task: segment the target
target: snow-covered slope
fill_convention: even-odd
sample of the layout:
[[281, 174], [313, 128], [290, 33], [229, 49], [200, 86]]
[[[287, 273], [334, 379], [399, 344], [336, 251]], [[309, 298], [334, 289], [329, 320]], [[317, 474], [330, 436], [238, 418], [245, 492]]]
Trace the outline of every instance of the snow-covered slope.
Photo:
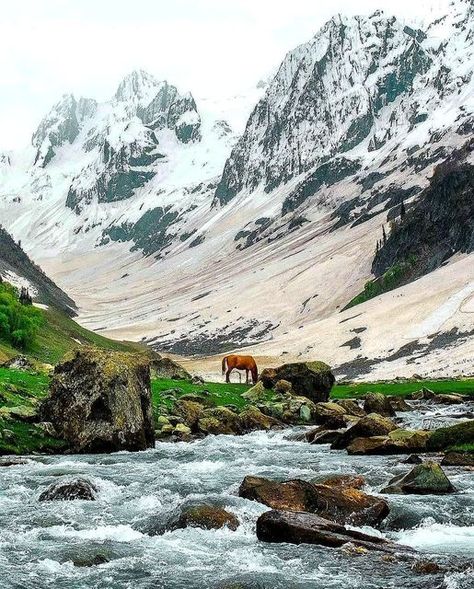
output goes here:
[[[132, 73], [120, 85], [112, 101], [102, 104], [66, 96], [40, 124], [29, 150], [0, 158], [0, 210], [7, 226], [80, 305], [80, 318], [86, 325], [116, 336], [150, 340], [159, 348], [185, 354], [211, 354], [249, 344], [258, 355], [285, 358], [323, 357], [340, 368], [340, 375], [382, 376], [443, 371], [474, 371], [468, 333], [474, 332], [472, 254], [470, 240], [449, 240], [449, 215], [443, 214], [444, 255], [412, 276], [433, 272], [403, 287], [340, 313], [371, 277], [374, 257], [384, 226], [392, 252], [388, 258], [397, 260], [397, 249], [390, 240], [390, 223], [398, 222], [402, 202], [409, 216], [419, 200], [430, 199], [429, 180], [436, 166], [455, 154], [460, 165], [471, 166], [474, 117], [474, 10], [472, 1], [456, 0], [449, 13], [422, 29], [379, 12], [369, 17], [335, 17], [310, 41], [289, 53], [267, 88], [223, 101], [196, 99], [143, 72]], [[448, 363], [455, 356], [461, 364]], [[445, 203], [436, 210], [449, 210]]]

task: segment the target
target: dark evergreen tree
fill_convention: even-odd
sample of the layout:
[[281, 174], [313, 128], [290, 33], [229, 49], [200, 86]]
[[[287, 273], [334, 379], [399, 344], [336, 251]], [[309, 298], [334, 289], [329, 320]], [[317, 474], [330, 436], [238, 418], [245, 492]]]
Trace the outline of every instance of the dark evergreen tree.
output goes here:
[[20, 293], [19, 300], [22, 305], [32, 305], [32, 298], [27, 288], [23, 287], [22, 286]]
[[404, 202], [402, 199], [401, 203], [400, 212], [400, 218], [403, 219], [405, 217], [406, 213], [405, 204], [404, 206]]
[[383, 243], [385, 246], [387, 239], [386, 233], [384, 225], [382, 225], [382, 229]]

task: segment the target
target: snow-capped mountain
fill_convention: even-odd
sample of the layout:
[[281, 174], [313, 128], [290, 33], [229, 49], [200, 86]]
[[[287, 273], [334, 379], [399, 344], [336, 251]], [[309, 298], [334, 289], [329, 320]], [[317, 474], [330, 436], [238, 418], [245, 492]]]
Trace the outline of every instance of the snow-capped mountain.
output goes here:
[[[442, 182], [454, 182], [454, 190], [441, 191], [429, 181], [436, 167], [447, 160], [467, 171], [473, 163], [472, 140], [474, 121], [474, 9], [472, 0], [455, 0], [449, 13], [422, 28], [379, 12], [367, 17], [334, 17], [311, 40], [288, 54], [272, 80], [246, 96], [221, 101], [200, 99], [146, 73], [136, 71], [121, 82], [113, 98], [105, 103], [65, 96], [42, 121], [28, 150], [0, 157], [0, 208], [5, 225], [79, 303], [81, 320], [90, 327], [122, 337], [147, 339], [158, 347], [181, 353], [211, 353], [251, 344], [255, 353], [276, 358], [322, 357], [340, 367], [340, 374], [386, 375], [418, 372], [435, 373], [449, 356], [452, 372], [474, 368], [463, 364], [474, 323], [467, 310], [474, 304], [474, 273], [470, 239], [453, 239], [449, 228], [461, 214], [447, 215], [449, 208], [468, 201], [469, 172], [454, 173]], [[424, 256], [410, 277], [427, 276], [351, 309], [341, 312], [367, 281], [398, 262], [408, 243], [415, 243]], [[435, 248], [437, 262], [427, 261], [421, 240], [401, 240], [398, 226], [402, 202], [408, 216], [434, 209], [444, 246]], [[453, 334], [437, 346], [431, 336], [447, 332]], [[457, 180], [463, 177], [463, 197], [455, 197]], [[424, 226], [425, 235], [438, 229]], [[433, 197], [437, 207], [424, 204]]]

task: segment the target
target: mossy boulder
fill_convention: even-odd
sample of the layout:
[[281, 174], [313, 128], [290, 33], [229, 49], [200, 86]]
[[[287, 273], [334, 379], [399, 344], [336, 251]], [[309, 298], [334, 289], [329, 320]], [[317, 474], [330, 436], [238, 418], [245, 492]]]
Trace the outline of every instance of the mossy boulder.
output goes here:
[[260, 430], [269, 430], [275, 428], [281, 429], [284, 425], [278, 420], [261, 412], [257, 407], [250, 406], [240, 413], [240, 425], [242, 433], [247, 433]]
[[438, 451], [439, 450], [444, 450], [452, 446], [464, 444], [474, 444], [474, 420], [469, 420], [447, 427], [439, 428], [431, 432], [427, 445], [428, 450]]
[[455, 492], [455, 488], [446, 476], [440, 465], [430, 461], [417, 465], [408, 473], [396, 476], [390, 480], [388, 486], [381, 491], [382, 493], [393, 494], [443, 494]]
[[347, 414], [358, 417], [362, 417], [366, 416], [365, 410], [361, 407], [359, 405], [355, 400], [349, 399], [342, 399], [340, 400], [334, 401], [343, 408]]
[[[340, 405], [332, 402], [321, 402], [315, 404], [314, 414], [316, 423], [323, 424], [334, 419], [338, 420], [347, 414], [346, 410]], [[346, 423], [344, 419], [342, 419], [342, 423]]]
[[380, 415], [390, 417], [395, 415], [395, 411], [390, 402], [389, 398], [380, 393], [368, 393], [365, 397], [364, 404], [364, 411], [368, 414], [372, 413], [376, 413]]
[[134, 451], [143, 450], [154, 445], [154, 431], [152, 415], [149, 362], [147, 358], [134, 354], [108, 351], [94, 348], [85, 347], [76, 350], [68, 355], [54, 370], [48, 397], [42, 402], [39, 412], [42, 421], [51, 422], [60, 437], [66, 440], [74, 452], [85, 453], [95, 453], [125, 450]]
[[198, 430], [205, 434], [212, 434], [217, 435], [221, 434], [232, 435], [237, 435], [242, 433], [242, 429], [239, 415], [233, 411], [226, 407], [217, 407], [204, 410], [198, 422]]
[[399, 396], [387, 396], [390, 405], [395, 412], [403, 412], [412, 411], [413, 409], [404, 399], [403, 397]]
[[264, 401], [267, 398], [268, 392], [263, 385], [262, 381], [258, 381], [256, 384], [244, 393], [242, 394], [242, 398], [252, 403], [256, 403]]
[[193, 431], [197, 431], [198, 427], [198, 422], [205, 408], [204, 405], [193, 400], [180, 399], [174, 403], [174, 411], [177, 415], [183, 419], [183, 423], [187, 426]]
[[347, 453], [353, 455], [371, 455], [400, 454], [426, 451], [427, 442], [430, 436], [430, 432], [421, 430], [411, 430], [397, 429], [390, 432], [385, 436], [375, 436], [367, 438], [355, 438], [347, 447]]
[[339, 449], [346, 448], [351, 442], [357, 438], [367, 438], [375, 436], [386, 436], [392, 431], [397, 429], [397, 425], [391, 420], [376, 413], [372, 413], [362, 418], [345, 432], [332, 446], [333, 449]]
[[442, 460], [441, 464], [445, 466], [454, 466], [474, 468], [474, 452], [450, 451], [445, 454]]
[[192, 377], [190, 373], [185, 370], [182, 366], [170, 358], [162, 357], [154, 357], [150, 363], [150, 367], [152, 375], [157, 378], [181, 380], [187, 380], [191, 381]]
[[335, 382], [335, 378], [329, 366], [322, 362], [311, 362], [289, 363], [273, 369], [264, 369], [260, 375], [260, 379], [266, 389], [274, 389], [278, 381], [284, 380], [290, 383], [293, 392], [299, 396], [304, 396], [310, 399], [314, 402], [323, 402], [328, 400], [330, 392]]

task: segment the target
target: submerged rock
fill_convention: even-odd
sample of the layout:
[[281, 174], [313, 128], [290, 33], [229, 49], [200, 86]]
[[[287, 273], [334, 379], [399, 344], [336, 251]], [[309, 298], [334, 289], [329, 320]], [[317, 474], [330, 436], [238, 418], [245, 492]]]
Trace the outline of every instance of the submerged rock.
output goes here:
[[81, 348], [68, 355], [62, 363], [56, 366], [51, 383], [49, 395], [41, 404], [40, 413], [42, 421], [51, 422], [59, 435], [69, 443], [72, 450], [76, 452], [91, 452], [96, 453], [122, 450], [137, 451], [154, 446], [154, 431], [152, 417], [149, 364], [147, 358], [132, 354], [108, 351], [91, 348]]
[[402, 551], [413, 552], [411, 548], [398, 545], [382, 538], [365, 534], [354, 530], [350, 530], [338, 524], [314, 514], [272, 510], [263, 514], [258, 518], [256, 530], [258, 539], [265, 542], [284, 542], [296, 544], [316, 544], [333, 548], [337, 548], [349, 543], [371, 550], [377, 550], [387, 552], [398, 552]]
[[92, 483], [84, 479], [77, 479], [72, 481], [56, 483], [52, 485], [40, 494], [39, 501], [69, 501], [76, 500], [93, 501], [96, 499], [97, 487]]
[[381, 491], [382, 493], [403, 494], [443, 494], [457, 491], [446, 476], [440, 465], [434, 462], [425, 462], [416, 466], [409, 472], [395, 477], [389, 481], [389, 485]]
[[328, 400], [330, 391], [335, 382], [335, 378], [331, 371], [330, 367], [326, 363], [315, 361], [317, 362], [303, 362], [286, 364], [274, 369], [264, 369], [259, 377], [266, 389], [273, 389], [278, 381], [284, 380], [290, 383], [293, 391], [297, 395], [307, 397], [316, 403]]
[[274, 481], [260, 477], [246, 476], [239, 489], [239, 496], [262, 503], [274, 509], [293, 511], [307, 511], [343, 523], [374, 525], [382, 521], [389, 514], [389, 507], [385, 500], [364, 493], [352, 487], [346, 487], [342, 485], [335, 485], [313, 484], [299, 479], [282, 482]]
[[239, 526], [239, 520], [235, 515], [218, 506], [205, 504], [199, 505], [184, 506], [180, 511], [178, 515], [170, 520], [166, 526], [168, 530], [182, 529], [189, 527], [196, 527], [209, 530], [212, 529], [218, 529], [226, 527], [234, 532]]

